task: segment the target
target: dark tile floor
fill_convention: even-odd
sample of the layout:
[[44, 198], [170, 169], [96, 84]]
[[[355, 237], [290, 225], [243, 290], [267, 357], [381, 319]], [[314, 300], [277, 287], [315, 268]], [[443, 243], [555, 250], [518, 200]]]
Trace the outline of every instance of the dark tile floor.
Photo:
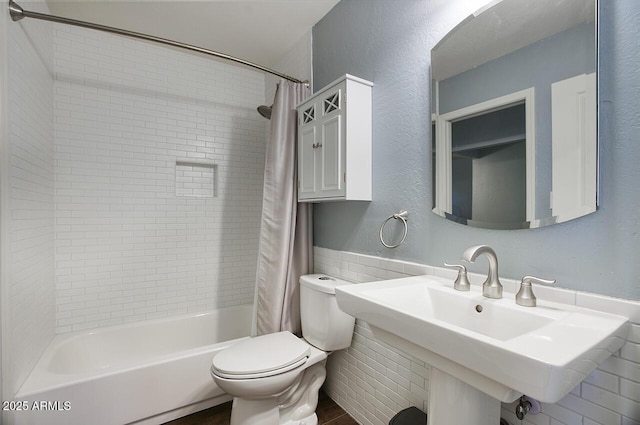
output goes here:
[[[221, 405], [186, 416], [167, 423], [164, 425], [228, 425], [230, 420], [231, 408], [231, 401]], [[318, 406], [316, 413], [318, 417], [318, 425], [358, 425], [358, 423], [352, 418], [339, 406], [322, 391], [320, 393]]]

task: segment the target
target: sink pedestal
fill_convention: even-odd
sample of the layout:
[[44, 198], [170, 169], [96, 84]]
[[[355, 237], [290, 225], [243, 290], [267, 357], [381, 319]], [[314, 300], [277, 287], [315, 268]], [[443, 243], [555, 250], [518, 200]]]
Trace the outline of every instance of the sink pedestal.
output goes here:
[[[486, 425], [498, 425], [500, 421], [500, 414], [501, 402], [512, 402], [523, 394], [476, 373], [465, 367], [426, 349], [373, 325], [369, 324], [374, 337], [423, 361], [431, 367], [429, 384], [428, 425], [457, 425], [461, 424]], [[472, 382], [475, 386], [468, 384]]]
[[429, 384], [428, 425], [452, 425], [466, 423], [471, 423], [475, 425], [498, 425], [500, 421], [500, 401], [456, 378], [432, 366]]

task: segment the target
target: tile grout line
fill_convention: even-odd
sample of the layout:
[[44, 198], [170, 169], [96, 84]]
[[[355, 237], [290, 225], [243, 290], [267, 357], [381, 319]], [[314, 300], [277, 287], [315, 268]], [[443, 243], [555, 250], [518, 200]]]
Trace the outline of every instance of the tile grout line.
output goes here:
[[345, 411], [344, 413], [339, 416], [336, 417], [327, 422], [325, 422], [322, 424], [319, 425], [332, 425], [332, 424], [337, 422], [337, 421], [345, 416], [346, 416], [350, 417], [353, 421], [357, 423], [358, 422], [354, 419]]

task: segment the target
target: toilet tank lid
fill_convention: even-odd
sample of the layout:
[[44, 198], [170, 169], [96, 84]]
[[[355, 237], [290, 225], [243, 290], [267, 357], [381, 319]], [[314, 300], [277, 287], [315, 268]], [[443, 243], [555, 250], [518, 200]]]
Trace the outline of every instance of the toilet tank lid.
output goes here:
[[335, 294], [335, 287], [343, 285], [350, 284], [349, 282], [323, 274], [311, 274], [309, 275], [304, 275], [300, 277], [300, 283], [301, 285], [317, 291], [329, 294]]

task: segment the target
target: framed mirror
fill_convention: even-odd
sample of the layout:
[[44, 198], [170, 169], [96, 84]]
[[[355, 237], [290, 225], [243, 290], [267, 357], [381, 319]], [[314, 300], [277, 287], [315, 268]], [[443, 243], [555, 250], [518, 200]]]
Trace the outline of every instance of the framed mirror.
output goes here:
[[535, 228], [571, 220], [593, 212], [597, 209], [597, 0], [496, 0], [459, 24], [438, 43], [431, 52], [433, 209], [435, 213], [462, 224], [493, 229]]

